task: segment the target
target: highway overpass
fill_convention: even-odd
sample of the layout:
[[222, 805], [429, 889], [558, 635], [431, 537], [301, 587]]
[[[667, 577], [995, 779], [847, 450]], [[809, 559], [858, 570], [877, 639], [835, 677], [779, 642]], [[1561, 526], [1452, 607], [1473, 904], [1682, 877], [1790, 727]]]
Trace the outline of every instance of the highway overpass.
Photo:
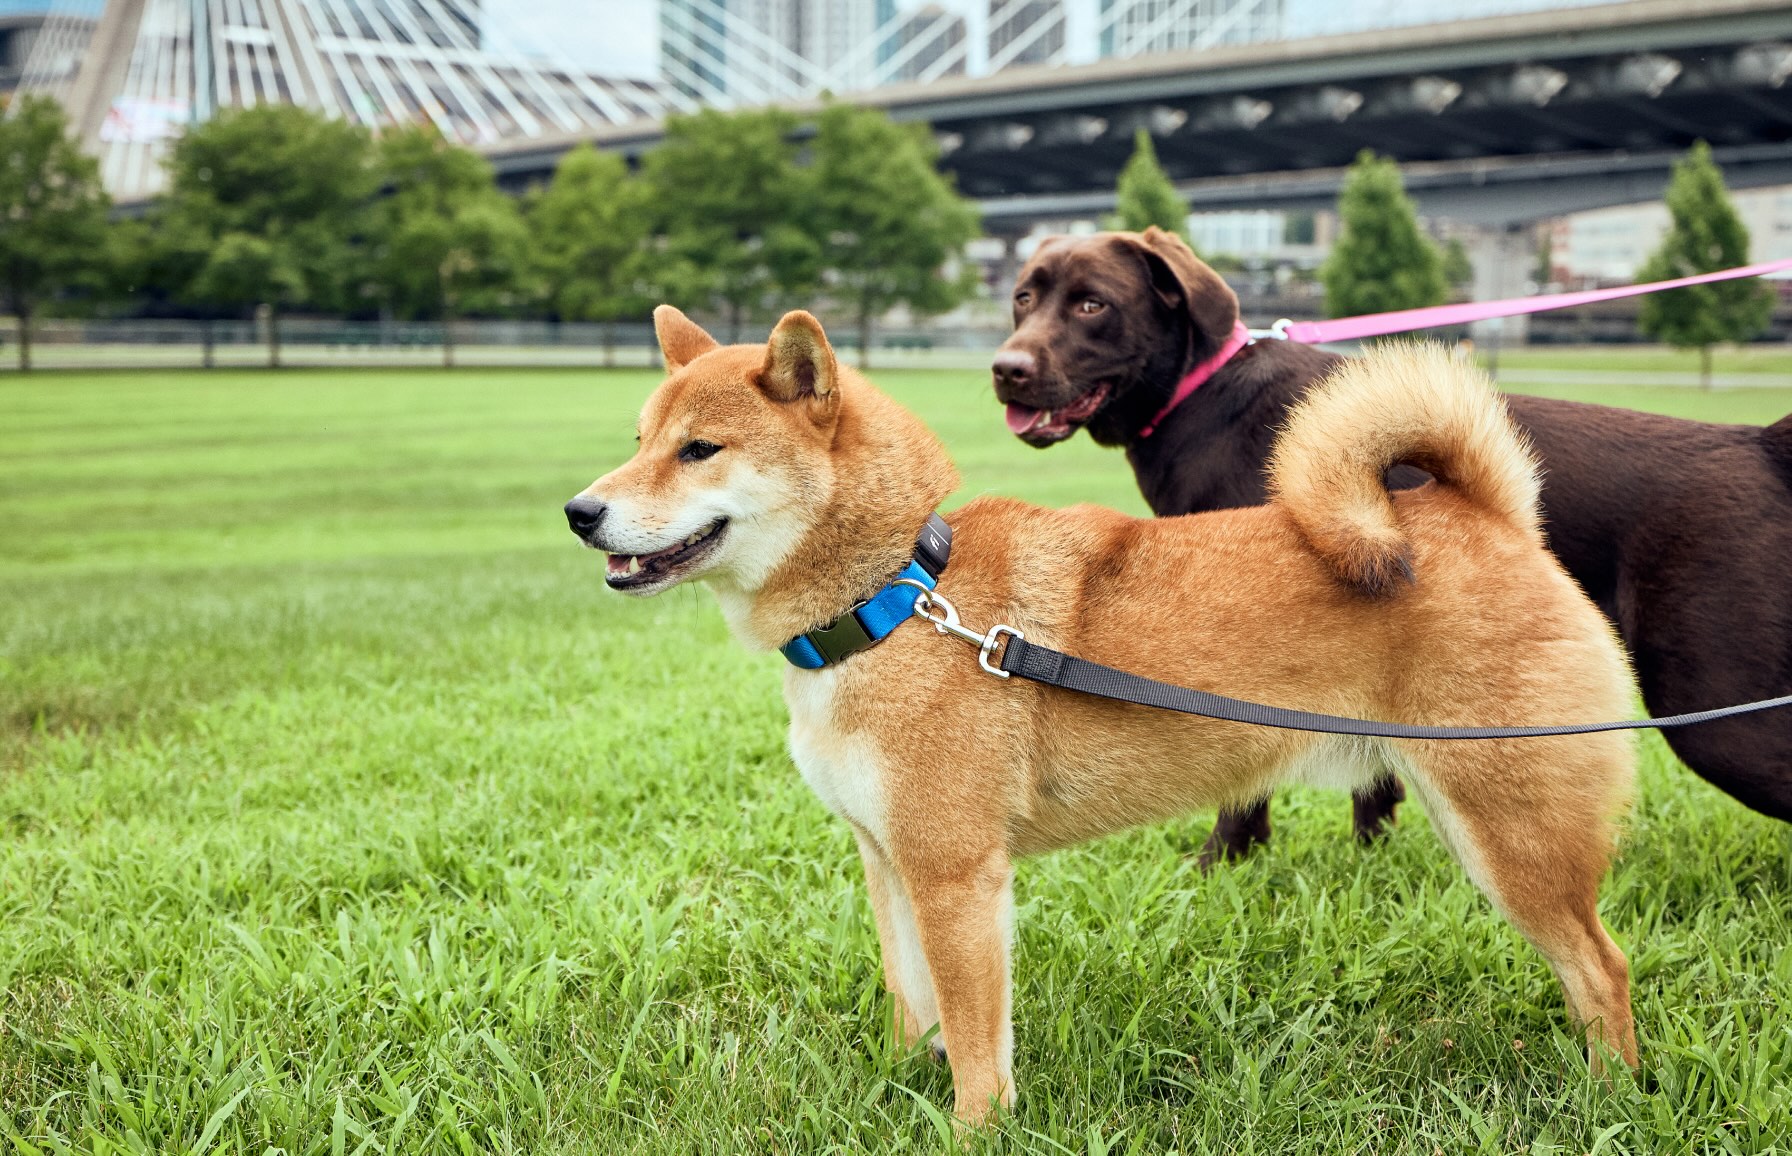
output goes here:
[[[989, 76], [873, 90], [851, 98], [932, 126], [961, 190], [981, 202], [991, 231], [1021, 234], [1033, 221], [1095, 215], [1112, 207], [1112, 187], [1140, 126], [1152, 132], [1161, 161], [1196, 210], [1317, 207], [1333, 203], [1344, 166], [1364, 147], [1398, 159], [1423, 212], [1498, 228], [1583, 209], [1658, 197], [1673, 159], [1697, 138], [1709, 141], [1733, 188], [1792, 182], [1792, 0], [1632, 0], [1600, 6], [1185, 53], [1168, 53], [1069, 67], [1015, 68]], [[650, 120], [557, 138], [498, 144], [485, 150], [512, 187], [546, 179], [561, 152], [582, 140], [635, 156], [661, 139], [661, 124]]]

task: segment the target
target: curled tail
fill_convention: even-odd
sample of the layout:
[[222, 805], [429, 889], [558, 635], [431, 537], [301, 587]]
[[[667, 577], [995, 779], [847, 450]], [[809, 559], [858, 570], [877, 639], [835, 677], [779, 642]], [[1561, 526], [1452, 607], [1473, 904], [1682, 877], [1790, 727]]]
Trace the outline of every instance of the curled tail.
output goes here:
[[1346, 581], [1372, 593], [1388, 591], [1400, 579], [1412, 580], [1411, 548], [1383, 482], [1386, 471], [1396, 464], [1411, 464], [1540, 543], [1538, 462], [1485, 373], [1435, 345], [1406, 344], [1380, 347], [1345, 363], [1312, 389], [1293, 410], [1276, 443], [1269, 467], [1273, 500], [1291, 515], [1314, 550]]

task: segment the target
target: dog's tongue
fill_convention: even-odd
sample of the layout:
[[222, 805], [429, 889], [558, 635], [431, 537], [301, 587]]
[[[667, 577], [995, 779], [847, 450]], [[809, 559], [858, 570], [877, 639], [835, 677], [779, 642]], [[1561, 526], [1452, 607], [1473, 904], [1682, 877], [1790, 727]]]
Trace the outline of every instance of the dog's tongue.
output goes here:
[[1016, 403], [1010, 402], [1006, 408], [1006, 424], [1014, 435], [1023, 435], [1043, 424], [1049, 415], [1049, 411], [1037, 409]]

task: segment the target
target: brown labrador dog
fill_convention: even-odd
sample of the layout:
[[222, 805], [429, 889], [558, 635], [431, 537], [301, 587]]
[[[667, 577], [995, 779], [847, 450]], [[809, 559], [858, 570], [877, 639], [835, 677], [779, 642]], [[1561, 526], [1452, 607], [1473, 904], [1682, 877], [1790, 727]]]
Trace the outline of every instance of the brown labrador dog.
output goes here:
[[[1767, 427], [1712, 424], [1560, 400], [1510, 394], [1506, 403], [1544, 460], [1544, 522], [1551, 549], [1618, 628], [1635, 664], [1645, 704], [1656, 717], [1792, 693], [1792, 416]], [[1238, 300], [1221, 278], [1178, 239], [1154, 228], [1144, 232], [1056, 238], [1042, 244], [1019, 274], [1013, 297], [1014, 333], [993, 360], [994, 385], [1012, 430], [1036, 448], [1055, 444], [1084, 427], [1099, 444], [1123, 446], [1145, 499], [1160, 517], [1259, 504], [1265, 500], [1265, 467], [1275, 434], [1306, 390], [1340, 362], [1338, 356], [1294, 342], [1264, 340], [1243, 348], [1142, 437], [1184, 375], [1220, 350], [1238, 321]], [[1776, 818], [1792, 821], [1792, 710], [1780, 710], [1665, 733], [1673, 750], [1700, 776], [1750, 807]], [[1242, 855], [1270, 836], [1267, 798], [1251, 808], [1222, 813], [1201, 858]], [[1391, 819], [1404, 792], [1389, 778], [1354, 797], [1356, 835], [1367, 842]], [[1395, 489], [1424, 482], [1424, 475], [1408, 470], [1388, 477]]]

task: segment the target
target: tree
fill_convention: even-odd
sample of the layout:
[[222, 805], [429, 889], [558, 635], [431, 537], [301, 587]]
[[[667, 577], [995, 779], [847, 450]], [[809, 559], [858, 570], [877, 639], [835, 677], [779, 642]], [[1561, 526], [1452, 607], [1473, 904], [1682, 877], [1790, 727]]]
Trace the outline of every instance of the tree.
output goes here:
[[49, 98], [26, 96], [0, 123], [0, 290], [18, 321], [19, 368], [29, 370], [33, 320], [46, 301], [103, 275], [108, 255], [106, 216], [108, 201], [100, 182], [97, 165], [68, 134], [62, 108]]
[[656, 219], [655, 273], [663, 294], [684, 303], [726, 311], [731, 342], [740, 340], [744, 317], [810, 294], [817, 283], [822, 252], [804, 218], [809, 206], [808, 176], [796, 166], [795, 117], [776, 109], [733, 112], [706, 109], [693, 115], [668, 118], [664, 143], [645, 156], [644, 175]]
[[1342, 234], [1321, 270], [1329, 316], [1340, 317], [1420, 307], [1441, 303], [1448, 294], [1439, 250], [1420, 231], [1413, 205], [1405, 194], [1397, 164], [1363, 149], [1352, 166], [1338, 200]]
[[1446, 284], [1452, 288], [1468, 288], [1472, 286], [1475, 272], [1472, 262], [1462, 241], [1458, 238], [1450, 238], [1441, 251], [1441, 271]]
[[[1660, 247], [1637, 273], [1640, 281], [1672, 279], [1748, 264], [1749, 233], [1729, 200], [1722, 177], [1706, 143], [1700, 140], [1675, 166], [1665, 198], [1672, 223]], [[1746, 340], [1765, 328], [1773, 307], [1773, 289], [1757, 279], [1748, 278], [1687, 287], [1644, 296], [1639, 315], [1639, 327], [1647, 334], [1679, 348], [1700, 349], [1701, 381], [1708, 388], [1711, 382], [1711, 347], [1718, 342]]]
[[444, 366], [454, 364], [453, 322], [466, 312], [503, 308], [518, 298], [529, 250], [528, 235], [514, 201], [496, 188], [490, 165], [475, 153], [445, 141], [431, 125], [393, 131], [380, 138], [378, 170], [388, 194], [374, 205], [369, 228], [371, 255], [370, 268], [375, 292], [392, 311], [407, 317], [436, 317], [442, 321]]
[[350, 247], [365, 202], [374, 190], [369, 138], [361, 128], [290, 105], [259, 105], [248, 109], [228, 110], [183, 135], [168, 158], [170, 189], [153, 222], [158, 252], [149, 263], [156, 277], [187, 302], [240, 311], [264, 305], [268, 310], [269, 366], [279, 365], [279, 317], [281, 310], [301, 306], [335, 308], [343, 302], [349, 281]]
[[1153, 225], [1173, 234], [1192, 246], [1187, 228], [1188, 210], [1186, 202], [1177, 192], [1158, 162], [1149, 130], [1141, 128], [1136, 131], [1134, 152], [1118, 179], [1116, 213], [1113, 222], [1116, 228], [1140, 232]]
[[[568, 152], [559, 162], [551, 185], [529, 205], [530, 262], [548, 304], [562, 319], [609, 322], [631, 313], [644, 312], [654, 303], [640, 288], [643, 247], [649, 232], [647, 205], [640, 183], [632, 178], [622, 158], [582, 145]], [[613, 362], [613, 344], [606, 324], [605, 363]]]
[[979, 233], [979, 216], [974, 204], [959, 197], [935, 166], [937, 146], [924, 125], [897, 125], [883, 111], [830, 102], [819, 115], [812, 151], [811, 174], [815, 208], [811, 223], [825, 251], [830, 288], [851, 304], [857, 321], [861, 368], [869, 365], [872, 319], [900, 302], [921, 313], [938, 313], [957, 305], [971, 292], [973, 271], [965, 266], [952, 276], [946, 271], [966, 242]]

